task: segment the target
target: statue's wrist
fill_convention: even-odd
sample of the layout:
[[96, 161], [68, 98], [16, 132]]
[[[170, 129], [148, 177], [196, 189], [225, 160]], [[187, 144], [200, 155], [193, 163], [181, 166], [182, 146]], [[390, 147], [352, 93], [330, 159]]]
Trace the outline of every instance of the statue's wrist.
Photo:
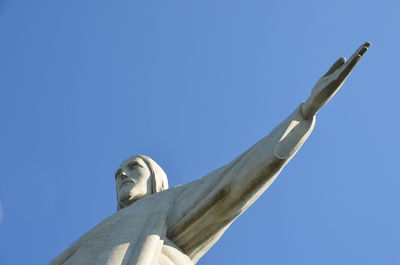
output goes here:
[[308, 120], [312, 120], [317, 111], [316, 111], [315, 107], [314, 109], [311, 103], [310, 105], [310, 99], [306, 100], [308, 101], [302, 103], [300, 108], [300, 112], [303, 118], [303, 119]]

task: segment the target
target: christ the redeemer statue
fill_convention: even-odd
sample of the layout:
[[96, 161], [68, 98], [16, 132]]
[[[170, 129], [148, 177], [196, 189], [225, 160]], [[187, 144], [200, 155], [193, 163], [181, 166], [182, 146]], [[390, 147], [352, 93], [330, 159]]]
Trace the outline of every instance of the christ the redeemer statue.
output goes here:
[[123, 162], [115, 173], [118, 211], [86, 233], [49, 264], [54, 265], [193, 265], [216, 243], [233, 221], [251, 205], [272, 183], [284, 167], [296, 153], [312, 131], [315, 123], [315, 115], [331, 98], [338, 90], [371, 44], [365, 42], [347, 61], [343, 57], [336, 61], [322, 78], [315, 85], [309, 98], [303, 103], [268, 135], [231, 162], [201, 178], [187, 184], [168, 189], [166, 173], [151, 158], [141, 155], [132, 157]]

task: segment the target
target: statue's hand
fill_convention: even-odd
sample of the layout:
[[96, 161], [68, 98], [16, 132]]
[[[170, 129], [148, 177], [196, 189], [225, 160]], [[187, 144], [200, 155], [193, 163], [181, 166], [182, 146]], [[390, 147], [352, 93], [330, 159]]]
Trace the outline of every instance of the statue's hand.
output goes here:
[[321, 77], [313, 88], [310, 96], [307, 100], [302, 107], [302, 114], [305, 119], [310, 119], [332, 98], [342, 85], [345, 80], [368, 49], [371, 45], [368, 41], [358, 48], [354, 54], [347, 60], [343, 57], [339, 58], [331, 67], [325, 75]]

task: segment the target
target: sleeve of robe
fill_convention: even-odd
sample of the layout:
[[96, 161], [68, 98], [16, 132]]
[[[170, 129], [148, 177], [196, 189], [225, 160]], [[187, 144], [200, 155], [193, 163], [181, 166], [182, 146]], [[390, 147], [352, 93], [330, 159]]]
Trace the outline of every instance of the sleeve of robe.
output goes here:
[[204, 177], [198, 180], [179, 187], [172, 213], [169, 222], [167, 237], [175, 243], [196, 263], [219, 238], [232, 222], [252, 204], [272, 183], [282, 169], [296, 153], [312, 131], [315, 121], [315, 117], [311, 120], [303, 119], [300, 106], [285, 120], [274, 129], [269, 135], [262, 139], [244, 153], [227, 165], [210, 173]]

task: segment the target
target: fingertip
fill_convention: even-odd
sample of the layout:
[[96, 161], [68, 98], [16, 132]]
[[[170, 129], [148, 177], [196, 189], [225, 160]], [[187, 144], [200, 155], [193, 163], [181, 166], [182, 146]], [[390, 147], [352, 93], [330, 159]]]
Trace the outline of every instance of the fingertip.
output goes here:
[[350, 64], [350, 68], [352, 68], [359, 62], [362, 57], [362, 55], [358, 54], [356, 55], [355, 55], [351, 63]]
[[367, 47], [363, 46], [360, 50], [358, 54], [359, 55], [363, 56], [361, 55], [365, 54], [365, 52], [369, 49]]

